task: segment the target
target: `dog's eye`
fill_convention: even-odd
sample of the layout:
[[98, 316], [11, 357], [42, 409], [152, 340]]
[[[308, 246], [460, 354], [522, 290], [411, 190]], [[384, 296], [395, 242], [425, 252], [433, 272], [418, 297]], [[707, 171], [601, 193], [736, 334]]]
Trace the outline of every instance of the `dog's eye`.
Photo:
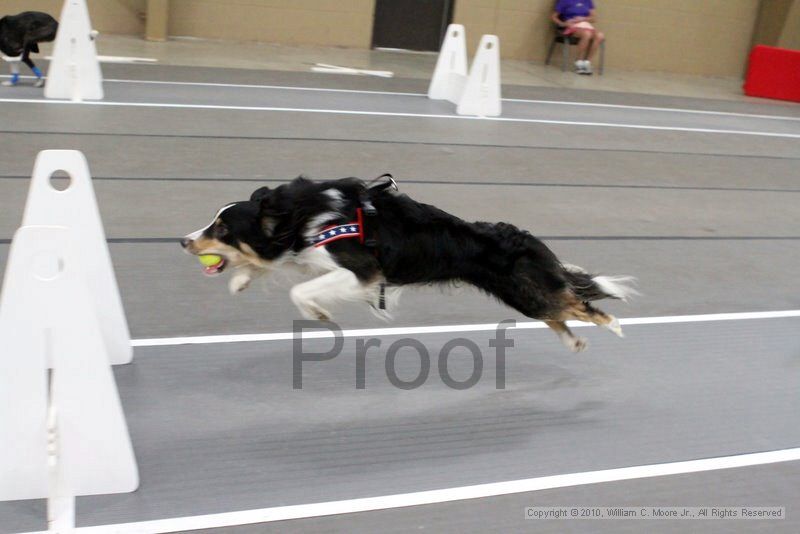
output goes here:
[[214, 233], [215, 237], [220, 238], [225, 237], [228, 233], [228, 228], [224, 224], [220, 223], [215, 226]]

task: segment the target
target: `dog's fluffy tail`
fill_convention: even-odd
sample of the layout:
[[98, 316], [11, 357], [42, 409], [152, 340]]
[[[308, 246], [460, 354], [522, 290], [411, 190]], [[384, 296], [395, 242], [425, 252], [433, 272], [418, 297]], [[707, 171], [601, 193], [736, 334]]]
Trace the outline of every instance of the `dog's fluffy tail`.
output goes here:
[[590, 301], [608, 298], [617, 299], [625, 301], [639, 293], [633, 286], [636, 278], [629, 276], [603, 276], [593, 275], [578, 266], [563, 264], [567, 281], [573, 292], [583, 301]]

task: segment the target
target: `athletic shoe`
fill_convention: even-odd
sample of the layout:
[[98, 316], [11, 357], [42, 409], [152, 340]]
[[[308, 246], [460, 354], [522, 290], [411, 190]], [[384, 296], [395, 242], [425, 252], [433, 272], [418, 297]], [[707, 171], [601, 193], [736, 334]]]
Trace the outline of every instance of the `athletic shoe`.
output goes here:
[[588, 62], [585, 60], [576, 60], [574, 66], [575, 64], [575, 72], [579, 74], [584, 74], [585, 72], [585, 64]]
[[592, 75], [593, 71], [591, 63], [589, 60], [584, 60], [583, 63], [583, 70], [579, 72], [579, 74], [588, 75]]

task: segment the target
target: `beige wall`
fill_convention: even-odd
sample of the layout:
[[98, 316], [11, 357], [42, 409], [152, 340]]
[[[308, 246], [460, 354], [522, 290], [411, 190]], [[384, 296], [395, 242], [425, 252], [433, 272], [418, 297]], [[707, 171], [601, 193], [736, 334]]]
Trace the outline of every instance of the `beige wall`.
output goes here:
[[800, 50], [800, 0], [794, 0], [785, 22], [781, 35], [778, 41], [778, 46], [791, 49]]
[[232, 40], [273, 42], [291, 44], [306, 44], [366, 48], [370, 48], [375, 0], [170, 0], [169, 34], [173, 36], [189, 36]]
[[[800, 49], [800, 0], [595, 0], [598, 7], [598, 27], [607, 34], [607, 65], [612, 68], [661, 71], [718, 76], [741, 76], [751, 44], [758, 43]], [[169, 0], [168, 35], [233, 40], [370, 48], [375, 0]], [[470, 49], [474, 51], [481, 34], [488, 33], [500, 35], [502, 57], [543, 61], [552, 33], [549, 17], [555, 0], [456, 0], [455, 21], [466, 25]], [[147, 0], [88, 0], [94, 26], [101, 32], [143, 35]], [[15, 13], [26, 10], [41, 10], [58, 17], [63, 0], [0, 0], [0, 14]]]
[[[743, 74], [760, 0], [595, 0], [598, 14], [597, 26], [607, 35], [607, 66], [613, 68], [662, 71], [720, 76], [738, 76]], [[495, 33], [500, 36], [502, 57], [542, 61], [551, 38], [549, 17], [555, 0], [456, 0], [455, 22], [465, 24], [471, 49], [475, 48], [481, 33]]]
[[[142, 34], [144, 30], [144, 16], [146, 0], [87, 0], [93, 27], [102, 33], [129, 34]], [[63, 0], [0, 0], [0, 16], [7, 14], [14, 14], [24, 11], [41, 11], [49, 13], [56, 18], [60, 17]]]

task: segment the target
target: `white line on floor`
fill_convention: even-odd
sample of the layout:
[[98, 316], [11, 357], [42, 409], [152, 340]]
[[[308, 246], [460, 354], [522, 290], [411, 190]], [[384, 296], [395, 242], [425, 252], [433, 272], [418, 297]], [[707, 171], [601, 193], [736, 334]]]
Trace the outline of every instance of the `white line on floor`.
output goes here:
[[[732, 313], [632, 318], [620, 319], [621, 325], [629, 326], [637, 325], [687, 323], [800, 317], [800, 310]], [[273, 333], [222, 335], [141, 339], [132, 340], [133, 347], [170, 346], [192, 344], [208, 344], [291, 340], [295, 337], [292, 332]], [[425, 326], [342, 330], [342, 337], [366, 337], [423, 334], [493, 331], [497, 329], [497, 323], [482, 324]], [[317, 330], [303, 333], [303, 339], [331, 338], [335, 335], [330, 330]], [[548, 328], [543, 322], [517, 322], [515, 329], [539, 329]], [[572, 327], [594, 326], [589, 323], [571, 321], [567, 323]]]
[[628, 109], [640, 111], [672, 112], [679, 113], [728, 116], [789, 121], [800, 121], [800, 117], [783, 116], [729, 112], [705, 110], [698, 110], [679, 108], [669, 108], [645, 106], [639, 106], [583, 102], [561, 101], [522, 99], [503, 99], [504, 102], [534, 103], [536, 104], [606, 108], [617, 109]]
[[[124, 56], [108, 56], [98, 55], [97, 58], [100, 63], [110, 63], [125, 64], [144, 63], [149, 64], [158, 63], [158, 60], [154, 58], [132, 57]], [[45, 59], [52, 60], [52, 56], [45, 56]]]
[[[386, 91], [344, 89], [252, 84], [242, 84], [199, 82], [188, 82], [120, 79], [106, 79], [104, 82], [126, 84], [168, 85], [225, 88], [260, 89], [298, 91], [385, 95], [395, 96], [426, 97], [425, 93], [396, 92]], [[595, 107], [617, 109], [628, 109], [640, 111], [672, 112], [694, 114], [728, 116], [789, 121], [800, 121], [800, 117], [757, 114], [676, 108], [625, 105], [584, 102], [504, 98], [504, 102], [530, 103], [548, 105]], [[31, 76], [23, 76], [23, 78], [34, 78]]]
[[[144, 80], [112, 79], [106, 79], [103, 81], [108, 83], [131, 84], [160, 85], [192, 86], [199, 87], [227, 88], [258, 89], [302, 91], [342, 93], [386, 95], [395, 96], [423, 97], [428, 95], [421, 93], [414, 93], [379, 91], [325, 88], [303, 87], [271, 85], [249, 84], [216, 83], [208, 82], [187, 82]], [[21, 76], [22, 79], [34, 79], [34, 76]], [[0, 78], [8, 78], [11, 76], [3, 75]]]
[[414, 93], [345, 89], [304, 87], [271, 85], [249, 84], [212, 83], [204, 82], [183, 82], [140, 80], [114, 79], [103, 80], [106, 82], [126, 84], [144, 84], [167, 85], [190, 86], [225, 88], [259, 89], [278, 90], [303, 91], [362, 94], [371, 94], [380, 95], [399, 96], [422, 97], [428, 95], [421, 93]]
[[800, 461], [800, 448], [781, 450], [693, 460], [566, 474], [409, 493], [308, 504], [286, 506], [222, 513], [81, 528], [74, 531], [81, 533], [104, 533], [127, 534], [148, 532], [157, 533], [229, 527], [233, 526], [390, 509], [433, 504], [594, 484], [754, 466], [793, 461]]
[[346, 110], [250, 106], [227, 106], [199, 104], [95, 101], [76, 102], [57, 100], [31, 99], [0, 99], [0, 103], [17, 103], [55, 105], [112, 107], [127, 107], [173, 109], [222, 110], [234, 111], [311, 113], [368, 116], [401, 117], [433, 119], [470, 120], [517, 123], [528, 123], [573, 126], [616, 128], [646, 130], [739, 135], [800, 139], [800, 134], [741, 130], [678, 127], [600, 122], [568, 121], [503, 117], [482, 117], [434, 114]]

